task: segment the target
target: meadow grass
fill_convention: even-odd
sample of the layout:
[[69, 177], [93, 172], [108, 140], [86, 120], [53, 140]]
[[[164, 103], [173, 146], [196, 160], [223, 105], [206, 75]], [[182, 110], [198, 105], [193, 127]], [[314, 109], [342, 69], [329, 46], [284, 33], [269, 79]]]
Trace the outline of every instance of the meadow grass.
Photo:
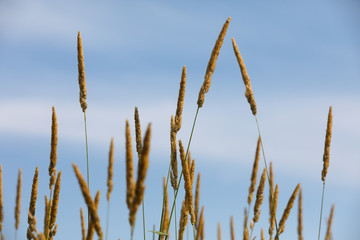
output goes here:
[[[207, 66], [203, 83], [200, 89], [197, 102], [197, 108], [188, 142], [186, 146], [181, 139], [177, 140], [177, 133], [181, 130], [183, 109], [186, 87], [186, 65], [182, 70], [175, 116], [171, 115], [170, 128], [170, 155], [168, 171], [163, 179], [163, 193], [160, 223], [156, 228], [156, 223], [147, 223], [154, 226], [152, 231], [154, 239], [170, 239], [169, 229], [173, 222], [175, 231], [175, 239], [183, 239], [186, 229], [192, 229], [192, 239], [205, 239], [205, 231], [204, 206], [200, 206], [199, 198], [201, 173], [195, 169], [195, 162], [190, 153], [191, 142], [198, 115], [205, 101], [205, 94], [209, 92], [212, 75], [215, 70], [216, 62], [231, 19], [230, 16], [225, 22], [216, 41]], [[285, 230], [285, 225], [298, 195], [298, 239], [303, 240], [302, 231], [303, 227], [302, 214], [302, 191], [300, 183], [296, 186], [285, 207], [278, 224], [276, 214], [279, 191], [278, 184], [274, 185], [274, 180], [272, 164], [267, 163], [257, 114], [258, 110], [248, 74], [244, 62], [234, 38], [232, 38], [232, 44], [245, 87], [245, 96], [250, 106], [258, 131], [258, 136], [247, 198], [247, 205], [244, 210], [242, 239], [265, 239], [264, 229], [268, 229], [269, 239], [280, 239], [282, 234]], [[133, 239], [135, 224], [138, 208], [142, 204], [143, 232], [145, 240], [146, 224], [146, 215], [144, 199], [146, 177], [149, 164], [149, 157], [151, 138], [151, 125], [149, 123], [142, 139], [139, 110], [135, 107], [134, 116], [136, 152], [138, 157], [136, 180], [135, 178], [131, 131], [129, 121], [125, 121], [126, 202], [129, 212], [128, 218], [131, 229], [126, 238]], [[61, 179], [62, 171], [57, 171], [56, 167], [57, 155], [57, 117], [54, 106], [52, 109], [51, 142], [49, 172], [49, 201], [45, 194], [44, 228], [42, 232], [37, 229], [36, 224], [35, 212], [36, 207], [39, 169], [35, 168], [28, 213], [28, 226], [26, 234], [27, 239], [47, 240], [55, 238], [57, 231], [56, 219], [61, 186]], [[84, 114], [85, 139], [87, 166], [85, 180], [75, 162], [72, 166], [88, 211], [87, 225], [84, 215], [83, 207], [79, 206], [80, 212], [79, 225], [82, 240], [93, 239], [95, 232], [99, 239], [103, 239], [104, 235], [99, 212], [100, 190], [93, 199], [90, 193], [90, 171], [88, 151], [86, 119], [87, 99], [83, 53], [81, 36], [79, 31], [78, 36], [78, 64], [80, 95], [80, 105]], [[332, 109], [330, 106], [326, 131], [322, 173], [321, 178], [323, 185], [318, 238], [320, 238], [326, 176], [329, 165], [332, 119]], [[107, 203], [105, 238], [108, 240], [110, 205], [110, 200], [113, 187], [114, 141], [112, 137], [110, 143], [106, 199]], [[264, 196], [264, 189], [267, 181], [269, 185], [269, 226], [263, 226], [258, 236], [255, 232], [254, 228], [260, 217]], [[20, 218], [22, 172], [19, 168], [15, 213], [15, 240], [17, 235]], [[2, 167], [0, 164], [0, 240], [4, 240], [2, 229], [4, 219], [3, 214]], [[331, 239], [331, 228], [334, 212], [334, 205], [332, 205], [326, 233], [325, 239]], [[230, 239], [235, 240], [234, 216], [230, 216]], [[176, 218], [176, 201], [178, 197], [182, 199], [179, 222]], [[257, 188], [260, 152], [262, 153], [264, 164]], [[254, 214], [250, 216], [253, 197], [256, 189], [256, 195], [253, 210]], [[217, 239], [221, 239], [221, 225], [219, 221]], [[184, 189], [184, 195], [180, 197], [179, 190], [183, 184]], [[170, 188], [171, 184], [173, 195], [169, 194]], [[181, 171], [179, 168], [178, 158], [180, 158]], [[59, 226], [60, 231], [67, 230]], [[196, 184], [193, 184], [196, 176]]]

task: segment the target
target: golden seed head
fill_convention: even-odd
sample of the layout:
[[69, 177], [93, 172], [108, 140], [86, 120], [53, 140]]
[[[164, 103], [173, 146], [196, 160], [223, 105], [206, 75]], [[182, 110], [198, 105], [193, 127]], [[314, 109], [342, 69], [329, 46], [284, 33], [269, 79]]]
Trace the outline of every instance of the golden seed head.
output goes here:
[[195, 208], [194, 212], [196, 221], [198, 221], [198, 215], [199, 207], [199, 203], [200, 187], [200, 183], [201, 175], [199, 171], [197, 178], [197, 181], [195, 195]]
[[135, 223], [135, 218], [137, 210], [142, 201], [144, 196], [145, 186], [144, 184], [147, 172], [147, 170], [149, 163], [150, 142], [151, 134], [151, 124], [149, 124], [145, 134], [143, 145], [142, 153], [138, 163], [138, 171], [134, 198], [131, 207], [129, 215], [129, 221], [131, 226], [133, 227]]
[[248, 202], [249, 206], [252, 201], [252, 197], [255, 190], [256, 183], [257, 177], [258, 163], [260, 156], [260, 140], [261, 142], [260, 135], [257, 142], [257, 144], [255, 156], [252, 173], [251, 178], [251, 184], [249, 188]]
[[134, 169], [133, 164], [133, 154], [132, 150], [131, 137], [129, 124], [127, 119], [126, 124], [126, 177], [127, 191], [127, 195], [126, 200], [128, 208], [131, 209], [132, 203], [134, 197], [135, 191]]
[[204, 79], [204, 83], [203, 84], [205, 93], [207, 93], [209, 90], [211, 83], [211, 78], [216, 66], [216, 61], [218, 57], [224, 38], [231, 19], [231, 17], [229, 17], [224, 24], [220, 33], [217, 39], [214, 47], [211, 54], [208, 64], [206, 72]]
[[135, 124], [136, 144], [136, 150], [138, 154], [138, 159], [140, 159], [142, 150], [142, 145], [141, 128], [140, 120], [139, 116], [138, 109], [139, 108], [135, 107], [135, 112], [134, 116]]
[[73, 168], [79, 183], [84, 199], [88, 207], [90, 213], [91, 219], [91, 220], [94, 224], [95, 229], [100, 239], [101, 239], [103, 238], [103, 234], [100, 223], [100, 219], [97, 213], [97, 210], [94, 202], [92, 199], [87, 185], [86, 182], [82, 176], [79, 169], [76, 165], [77, 164], [73, 163]]
[[[161, 228], [161, 232], [165, 233], [166, 232], [167, 232], [169, 225], [169, 205], [167, 192], [166, 179], [164, 176], [163, 181], [163, 192], [165, 201], [164, 204], [164, 211], [163, 224]], [[160, 240], [161, 239], [165, 239], [165, 236], [161, 236]]]
[[22, 179], [22, 172], [20, 168], [19, 170], [18, 176], [17, 189], [16, 201], [15, 214], [15, 228], [18, 229], [20, 220], [21, 198]]
[[266, 177], [266, 169], [264, 169], [262, 174], [261, 177], [259, 185], [257, 190], [256, 199], [254, 207], [254, 214], [253, 221], [256, 222], [259, 220], [260, 214], [260, 207], [263, 201], [264, 196], [263, 195], [265, 185]]
[[219, 221], [218, 226], [218, 240], [221, 240], [221, 225]]
[[246, 68], [241, 55], [237, 46], [234, 38], [232, 38], [232, 41], [233, 47], [238, 63], [239, 64], [242, 76], [245, 86], [246, 89], [245, 96], [247, 99], [250, 105], [251, 110], [254, 116], [256, 115], [257, 111], [256, 103], [254, 97], [250, 82], [250, 79], [246, 70]]
[[174, 130], [174, 126], [175, 124], [173, 115], [172, 114], [171, 119], [170, 135], [171, 151], [171, 170], [170, 174], [171, 180], [171, 184], [174, 190], [178, 189], [177, 188], [178, 169], [177, 168], [178, 163], [177, 160], [177, 155], [176, 136], [176, 131]]
[[269, 233], [270, 237], [272, 237], [274, 228], [275, 226], [276, 213], [277, 205], [278, 195], [279, 191], [277, 183], [275, 189], [274, 193], [274, 197], [273, 202], [271, 209], [271, 212], [269, 221], [270, 221]]
[[87, 104], [86, 100], [87, 96], [86, 85], [85, 77], [84, 62], [83, 55], [82, 42], [80, 32], [78, 32], [77, 43], [77, 47], [78, 67], [78, 78], [80, 90], [79, 98], [81, 107], [83, 111], [84, 112], [85, 112], [87, 108]]
[[57, 215], [58, 203], [60, 190], [61, 178], [61, 172], [62, 174], [61, 170], [58, 174], [55, 185], [54, 192], [51, 209], [50, 221], [49, 228], [51, 230], [55, 224]]
[[235, 236], [234, 223], [233, 216], [231, 216], [230, 223], [231, 236], [231, 240], [235, 240]]
[[329, 215], [327, 230], [325, 240], [330, 240], [331, 238], [331, 228], [334, 212], [334, 203], [331, 208], [330, 217]]
[[302, 225], [302, 190], [300, 187], [299, 197], [298, 214], [298, 238], [299, 240], [303, 240], [302, 231], [303, 226]]
[[186, 204], [186, 200], [184, 200], [182, 204], [180, 220], [179, 232], [178, 239], [181, 240], [183, 239], [184, 230], [185, 230], [188, 220], [188, 213]]
[[81, 228], [82, 236], [82, 240], [85, 240], [86, 239], [86, 235], [84, 234], [86, 234], [85, 223], [84, 217], [83, 210], [84, 209], [80, 208], [80, 212]]
[[180, 155], [182, 163], [183, 172], [185, 184], [184, 183], [185, 193], [185, 199], [187, 200], [186, 205], [187, 203], [186, 207], [188, 208], [189, 213], [191, 217], [191, 224], [194, 225], [195, 223], [195, 216], [193, 206], [193, 201], [192, 186], [189, 166], [188, 165], [188, 161], [184, 158], [186, 158], [184, 148], [182, 143], [180, 139], [179, 143], [180, 151]]
[[180, 130], [182, 122], [182, 115], [184, 100], [185, 96], [186, 78], [186, 68], [187, 67], [183, 66], [182, 74], [180, 84], [178, 99], [177, 103], [177, 107], [176, 111], [175, 120], [174, 131], [177, 132]]
[[300, 184], [298, 184], [295, 189], [289, 200], [287, 205], [285, 209], [279, 224], [278, 233], [279, 236], [282, 232], [284, 232], [285, 227], [285, 223], [289, 215], [295, 200], [297, 195], [297, 193], [300, 187]]
[[195, 240], [199, 240], [201, 239], [203, 240], [204, 238], [204, 212], [203, 214], [204, 210], [204, 205], [201, 210], [200, 216], [199, 218], [199, 222], [197, 228], [196, 236]]
[[322, 177], [322, 181], [326, 182], [325, 181], [329, 164], [330, 154], [330, 147], [332, 131], [332, 108], [330, 105], [329, 110], [327, 124], [326, 134], [325, 141], [324, 151], [323, 158], [323, 164]]
[[109, 159], [108, 172], [107, 187], [108, 185], [107, 197], [107, 201], [111, 200], [110, 199], [110, 195], [112, 191], [113, 187], [113, 180], [112, 182], [113, 174], [113, 164], [114, 160], [113, 153], [114, 150], [112, 149], [114, 148], [113, 137], [111, 140], [109, 154]]
[[38, 167], [37, 167], [34, 174], [32, 187], [31, 194], [30, 202], [29, 207], [28, 222], [29, 226], [27, 232], [27, 238], [30, 239], [31, 232], [32, 232], [30, 228], [33, 223], [33, 218], [31, 218], [35, 216], [36, 203], [37, 199], [38, 177]]
[[198, 98], [197, 103], [199, 108], [201, 108], [203, 105], [205, 97], [205, 89], [203, 85], [200, 89]]
[[55, 109], [53, 105], [52, 110], [52, 117], [51, 136], [51, 146], [50, 159], [49, 172], [50, 180], [49, 189], [52, 189], [52, 187], [55, 181], [56, 174], [55, 169], [57, 161], [57, 144], [58, 140], [57, 135], [57, 119]]

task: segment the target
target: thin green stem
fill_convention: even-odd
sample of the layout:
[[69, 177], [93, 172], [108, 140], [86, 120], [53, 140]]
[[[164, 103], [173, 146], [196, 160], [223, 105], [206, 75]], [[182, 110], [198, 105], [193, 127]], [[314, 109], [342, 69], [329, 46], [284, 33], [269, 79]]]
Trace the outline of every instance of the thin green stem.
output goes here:
[[[87, 185], [89, 189], [90, 192], [89, 172], [89, 166], [88, 149], [88, 144], [87, 129], [86, 112], [85, 110], [84, 112], [84, 121], [85, 133], [86, 149], [87, 168]], [[89, 207], [88, 210], [88, 223], [90, 223], [90, 222]]]
[[[270, 177], [267, 165], [265, 153], [263, 145], [261, 132], [260, 130], [259, 123], [257, 117], [257, 115], [255, 115], [256, 122], [259, 136], [260, 136], [260, 141], [262, 152], [263, 157], [266, 170], [268, 182], [270, 187]], [[273, 211], [273, 212], [275, 212], [274, 199], [273, 193], [274, 192], [270, 191], [270, 195]], [[278, 229], [277, 225], [276, 214], [274, 213], [275, 224], [276, 232], [277, 233], [278, 233]]]
[[15, 238], [13, 239], [17, 240], [17, 228], [15, 231]]
[[145, 215], [144, 211], [145, 213], [144, 206], [144, 199], [142, 202], [142, 207], [143, 221], [143, 228], [144, 240], [145, 240]]
[[322, 194], [321, 209], [320, 214], [319, 227], [318, 236], [318, 240], [320, 239], [321, 226], [322, 220], [323, 204], [324, 199], [325, 185], [325, 181], [323, 181], [323, 187]]
[[[175, 239], [177, 239], [177, 224], [176, 209], [176, 200], [175, 202]], [[175, 189], [174, 191], [174, 199], [175, 197]], [[170, 228], [170, 223], [169, 226]]]
[[105, 239], [107, 240], [108, 239], [108, 235], [109, 221], [110, 207], [110, 200], [109, 198], [107, 209], [107, 213], [106, 228], [106, 235]]
[[[196, 239], [195, 230], [195, 225], [191, 225], [193, 226], [193, 234], [194, 240]], [[198, 234], [199, 234], [199, 233], [198, 232]]]
[[[191, 143], [192, 138], [194, 129], [196, 122], [197, 116], [200, 108], [198, 107], [196, 112], [193, 124], [192, 129], [189, 140], [185, 157], [186, 160], [188, 155], [190, 145]], [[170, 216], [169, 221], [169, 227], [171, 222], [171, 221], [177, 196], [179, 190], [182, 177], [183, 173], [183, 171], [181, 171], [181, 172], [178, 183], [178, 188], [177, 188], [174, 200], [172, 207]], [[168, 227], [166, 234], [167, 232], [168, 234], [169, 229]], [[167, 240], [168, 236], [167, 237], [166, 235], [165, 240]]]

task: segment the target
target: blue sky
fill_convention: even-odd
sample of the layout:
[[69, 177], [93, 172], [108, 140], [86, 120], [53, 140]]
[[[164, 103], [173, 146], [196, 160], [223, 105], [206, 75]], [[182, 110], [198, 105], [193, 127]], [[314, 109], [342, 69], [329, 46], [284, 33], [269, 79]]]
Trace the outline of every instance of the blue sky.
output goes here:
[[[50, 150], [51, 105], [56, 107], [59, 125], [58, 170], [63, 170], [58, 219], [58, 239], [75, 239], [80, 237], [79, 208], [85, 206], [71, 166], [75, 161], [85, 174], [85, 152], [83, 117], [78, 100], [76, 37], [78, 30], [82, 33], [88, 94], [88, 128], [92, 186], [92, 195], [100, 188], [102, 193], [99, 210], [104, 228], [106, 215], [106, 178], [108, 150], [111, 136], [115, 138], [114, 190], [112, 194], [109, 239], [125, 239], [129, 237], [128, 214], [125, 202], [125, 147], [124, 138], [125, 120], [133, 118], [134, 107], [138, 106], [143, 127], [151, 121], [153, 129], [150, 160], [145, 200], [147, 229], [159, 224], [161, 204], [162, 178], [167, 172], [169, 157], [169, 118], [175, 111], [182, 66], [187, 66], [187, 86], [183, 116], [183, 126], [177, 137], [187, 143], [196, 109], [197, 95], [203, 79], [209, 57], [221, 27], [228, 17], [232, 17], [204, 105], [199, 114], [191, 147], [191, 152], [197, 163], [196, 169], [202, 173], [201, 204], [205, 206], [205, 233], [207, 239], [216, 239], [216, 224], [221, 221], [224, 240], [229, 237], [230, 216], [234, 216], [237, 237], [241, 237], [243, 216], [257, 136], [256, 124], [244, 96], [244, 87], [231, 44], [231, 37], [235, 38], [247, 66], [258, 107], [258, 113], [267, 159], [274, 164], [275, 182], [279, 183], [280, 193], [278, 212], [279, 218], [290, 195], [298, 182], [302, 183], [304, 204], [304, 237], [313, 240], [317, 235], [322, 185], [321, 178], [322, 158], [328, 107], [333, 106], [333, 135], [324, 209], [324, 224], [329, 214], [331, 205], [335, 203], [335, 216], [333, 224], [333, 239], [350, 239], [360, 234], [357, 225], [360, 195], [360, 159], [356, 150], [360, 143], [360, 96], [360, 53], [359, 2], [345, 1], [258, 2], [232, 1], [222, 2], [210, 1], [202, 2], [182, 1], [178, 3], [157, 1], [129, 3], [125, 1], [87, 2], [1, 1], [0, 9], [0, 163], [3, 167], [5, 217], [4, 228], [7, 239], [14, 234], [14, 210], [16, 182], [18, 167], [23, 169], [22, 215], [19, 236], [26, 234], [26, 217], [33, 173], [37, 165], [41, 169], [37, 209], [38, 227], [42, 228], [44, 194], [48, 194], [47, 170]], [[297, 211], [293, 211], [288, 219], [283, 239], [296, 239]], [[261, 227], [268, 228], [268, 203], [264, 201], [260, 223], [254, 228], [258, 235]], [[140, 214], [137, 220], [135, 240], [142, 237]]]

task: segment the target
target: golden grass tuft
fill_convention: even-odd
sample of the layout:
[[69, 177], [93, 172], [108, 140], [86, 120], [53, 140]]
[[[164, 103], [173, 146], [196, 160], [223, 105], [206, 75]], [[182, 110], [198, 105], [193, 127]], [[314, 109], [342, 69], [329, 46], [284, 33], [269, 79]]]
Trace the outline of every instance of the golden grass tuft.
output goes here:
[[182, 123], [182, 115], [184, 100], [185, 96], [186, 78], [186, 66], [183, 66], [181, 78], [179, 91], [177, 105], [176, 113], [175, 117], [174, 121], [175, 119], [174, 131], [177, 132], [180, 130]]
[[138, 154], [138, 159], [140, 159], [141, 158], [142, 146], [141, 127], [140, 120], [139, 116], [138, 109], [136, 106], [135, 108], [134, 118], [135, 122], [135, 126], [136, 144], [136, 150]]
[[61, 170], [58, 174], [56, 181], [54, 190], [54, 194], [53, 199], [51, 205], [51, 210], [49, 228], [49, 233], [51, 236], [55, 236], [56, 230], [54, 229], [53, 228], [55, 224], [57, 215], [58, 204], [60, 191], [61, 177], [61, 172], [62, 174]]
[[131, 209], [134, 196], [135, 192], [134, 168], [133, 165], [133, 156], [131, 140], [131, 136], [130, 129], [128, 121], [126, 121], [126, 184], [127, 188], [126, 201], [128, 208], [129, 209]]
[[269, 221], [270, 221], [269, 231], [270, 239], [272, 239], [273, 232], [275, 225], [276, 214], [277, 206], [278, 196], [279, 192], [278, 185], [276, 184], [274, 192], [274, 199], [272, 204], [270, 217]]
[[85, 201], [87, 205], [91, 215], [91, 220], [93, 223], [96, 231], [100, 239], [104, 238], [103, 237], [103, 234], [100, 223], [100, 219], [97, 213], [97, 209], [94, 202], [91, 197], [88, 187], [80, 172], [79, 168], [77, 167], [75, 163], [72, 164], [72, 165], [77, 178], [83, 195]]
[[301, 187], [299, 192], [298, 213], [298, 238], [299, 240], [303, 240], [302, 231], [303, 227], [302, 220], [302, 191]]
[[109, 154], [108, 174], [107, 185], [108, 188], [107, 193], [107, 201], [110, 201], [110, 195], [112, 191], [113, 187], [113, 182], [112, 180], [113, 176], [113, 172], [114, 152], [114, 144], [113, 137], [111, 140]]
[[16, 230], [18, 229], [20, 221], [20, 217], [21, 201], [21, 197], [22, 179], [22, 171], [20, 168], [18, 174], [17, 191], [16, 198], [15, 215], [15, 226]]
[[330, 147], [332, 131], [332, 108], [330, 105], [329, 110], [327, 124], [326, 134], [325, 141], [324, 151], [323, 158], [323, 165], [322, 176], [322, 180], [324, 183], [326, 178], [327, 172], [327, 170], [329, 166], [330, 152]]
[[251, 110], [254, 116], [256, 115], [257, 111], [256, 103], [255, 100], [251, 86], [250, 79], [246, 70], [246, 68], [244, 62], [237, 46], [234, 38], [232, 38], [232, 41], [233, 47], [238, 63], [239, 64], [242, 76], [245, 86], [246, 90], [245, 95], [250, 105]]
[[199, 171], [197, 178], [197, 181], [195, 195], [195, 209], [194, 211], [196, 222], [198, 221], [199, 203], [200, 193], [200, 183], [201, 175]]
[[211, 83], [211, 78], [214, 71], [215, 70], [216, 62], [218, 56], [228, 27], [231, 19], [231, 17], [229, 17], [224, 24], [218, 37], [214, 47], [211, 54], [206, 71], [206, 72], [203, 85], [205, 93], [207, 93], [209, 90]]
[[184, 179], [185, 183], [184, 186], [185, 190], [185, 194], [186, 206], [191, 217], [191, 224], [194, 225], [196, 221], [195, 220], [195, 216], [193, 206], [193, 201], [192, 186], [190, 173], [189, 169], [188, 162], [185, 158], [186, 157], [185, 154], [184, 148], [182, 143], [180, 139], [179, 144], [180, 152], [180, 156], [182, 163]]
[[265, 185], [266, 177], [266, 169], [264, 169], [262, 174], [261, 177], [259, 185], [257, 190], [256, 199], [254, 207], [254, 213], [253, 222], [255, 223], [259, 220], [261, 209], [260, 211], [260, 207], [263, 201], [264, 196], [263, 195]]
[[80, 207], [80, 212], [81, 228], [82, 236], [82, 240], [85, 240], [86, 239], [86, 235], [85, 222], [83, 211], [82, 207], [81, 209]]
[[176, 190], [178, 186], [177, 185], [178, 172], [177, 165], [178, 167], [177, 156], [176, 135], [174, 118], [175, 117], [171, 116], [170, 138], [171, 148], [171, 173], [170, 171], [171, 184], [174, 190]]
[[[89, 222], [88, 229], [86, 239], [87, 240], [91, 240], [93, 239], [94, 231], [95, 231], [94, 227], [94, 223], [92, 220]], [[95, 196], [94, 201], [95, 207], [97, 211], [98, 209], [99, 202], [100, 198], [100, 190], [98, 190]]]
[[201, 240], [199, 239], [203, 240], [204, 238], [204, 205], [201, 210], [200, 217], [199, 216], [199, 221], [197, 229], [198, 229], [196, 235], [195, 240]]
[[49, 216], [50, 203], [46, 195], [45, 196], [45, 207], [44, 222], [44, 232], [43, 230], [44, 234], [48, 229], [49, 221], [48, 222]]
[[200, 89], [197, 104], [200, 109], [203, 105], [205, 97], [205, 92], [206, 94], [209, 90], [211, 83], [211, 78], [214, 71], [215, 70], [216, 62], [218, 56], [224, 39], [226, 34], [227, 29], [229, 25], [231, 18], [232, 17], [229, 17], [224, 24], [221, 30], [217, 39], [214, 47], [211, 54], [206, 71], [203, 84], [201, 88]]
[[188, 221], [188, 210], [185, 201], [186, 203], [186, 199], [184, 199], [182, 204], [180, 220], [179, 232], [178, 239], [181, 240], [183, 239], [183, 235]]
[[55, 182], [56, 173], [56, 169], [55, 169], [57, 161], [57, 140], [58, 142], [57, 135], [57, 119], [54, 105], [52, 108], [52, 117], [51, 136], [51, 142], [50, 161], [49, 168], [48, 168], [50, 179], [49, 189], [51, 190]]
[[230, 226], [231, 240], [235, 240], [235, 236], [234, 223], [233, 216], [231, 216], [230, 222]]
[[218, 226], [218, 240], [221, 240], [221, 225], [219, 221]]
[[38, 181], [38, 176], [39, 170], [37, 166], [34, 174], [32, 187], [30, 200], [29, 207], [28, 222], [29, 226], [27, 230], [27, 239], [31, 239], [31, 225], [33, 224], [31, 216], [35, 216], [36, 204], [37, 199]]
[[289, 215], [292, 208], [297, 195], [298, 191], [300, 187], [300, 184], [298, 184], [293, 192], [293, 194], [291, 196], [285, 209], [279, 224], [277, 236], [284, 232], [285, 227], [285, 223]]
[[138, 207], [141, 203], [143, 199], [145, 189], [145, 185], [144, 184], [149, 163], [150, 142], [151, 132], [151, 124], [149, 124], [145, 134], [141, 156], [138, 163], [138, 171], [134, 198], [131, 205], [129, 216], [129, 221], [131, 226], [133, 227], [135, 223], [135, 217]]
[[332, 223], [334, 212], [334, 206], [335, 208], [334, 203], [331, 208], [330, 216], [329, 216], [327, 229], [326, 234], [325, 240], [330, 240], [331, 238], [331, 229]]
[[[165, 201], [164, 204], [164, 216], [161, 231], [161, 232], [166, 233], [169, 227], [169, 202], [168, 198], [166, 182], [166, 178], [164, 176], [163, 181], [163, 192]], [[161, 236], [161, 239], [164, 239], [165, 237], [166, 236]]]
[[85, 77], [84, 62], [83, 53], [81, 36], [80, 32], [78, 32], [77, 43], [77, 48], [78, 68], [78, 78], [80, 90], [79, 99], [81, 107], [83, 112], [85, 112], [87, 108], [87, 104], [86, 100], [87, 96], [86, 83]]
[[249, 188], [248, 203], [250, 205], [252, 201], [252, 197], [255, 190], [256, 183], [257, 177], [258, 164], [260, 156], [260, 145], [261, 141], [260, 136], [258, 138], [256, 150], [254, 162], [251, 177], [251, 184]]

